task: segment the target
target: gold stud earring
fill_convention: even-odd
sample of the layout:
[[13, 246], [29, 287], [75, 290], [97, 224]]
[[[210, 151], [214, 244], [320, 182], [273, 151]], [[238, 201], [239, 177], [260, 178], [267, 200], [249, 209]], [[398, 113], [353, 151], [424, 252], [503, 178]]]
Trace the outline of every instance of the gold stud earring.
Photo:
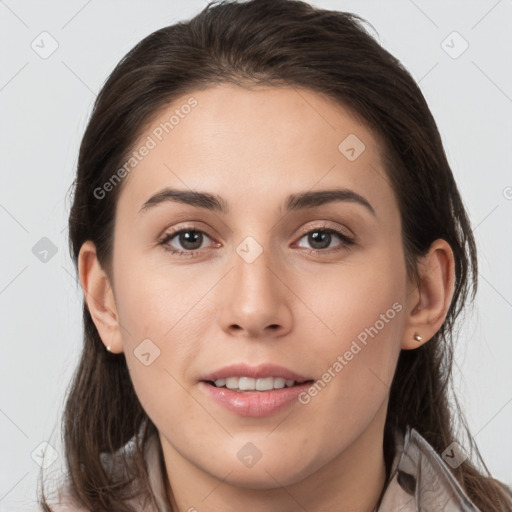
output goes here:
[[414, 336], [414, 340], [418, 342], [421, 342], [423, 339], [420, 335], [416, 334]]

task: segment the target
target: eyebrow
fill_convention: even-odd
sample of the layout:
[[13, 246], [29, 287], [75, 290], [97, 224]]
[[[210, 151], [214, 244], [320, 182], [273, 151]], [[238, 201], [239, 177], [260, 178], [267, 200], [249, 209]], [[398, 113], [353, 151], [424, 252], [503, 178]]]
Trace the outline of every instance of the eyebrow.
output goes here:
[[[204, 192], [174, 189], [166, 187], [153, 195], [140, 208], [139, 213], [143, 213], [160, 204], [167, 202], [173, 202], [180, 203], [224, 214], [229, 214], [229, 207], [226, 201], [221, 197], [217, 195]], [[369, 201], [359, 194], [349, 189], [340, 188], [325, 190], [311, 191], [288, 195], [285, 205], [285, 210], [289, 212], [303, 209], [316, 207], [338, 201], [358, 203], [367, 209], [372, 215], [376, 216], [375, 211]]]

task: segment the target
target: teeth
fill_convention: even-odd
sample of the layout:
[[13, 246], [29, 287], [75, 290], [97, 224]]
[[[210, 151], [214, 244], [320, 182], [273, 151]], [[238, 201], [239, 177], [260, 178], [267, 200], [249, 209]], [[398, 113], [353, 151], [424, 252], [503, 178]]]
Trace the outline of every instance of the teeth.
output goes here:
[[276, 389], [280, 389], [285, 387], [285, 379], [283, 378], [274, 378], [274, 388]]
[[245, 377], [241, 377], [239, 380], [238, 388], [243, 391], [246, 390], [254, 390], [255, 388], [256, 379], [252, 378]]
[[225, 387], [232, 390], [241, 391], [255, 390], [260, 391], [269, 391], [273, 389], [281, 389], [285, 387], [290, 387], [296, 384], [294, 380], [290, 380], [279, 377], [258, 378], [258, 379], [247, 377], [227, 377], [229, 378], [215, 380], [215, 387]]
[[259, 391], [265, 391], [273, 389], [274, 385], [274, 380], [271, 376], [267, 378], [258, 378], [256, 381], [256, 385], [255, 389]]
[[239, 379], [236, 377], [232, 377], [225, 379], [226, 381], [226, 387], [229, 389], [238, 389], [239, 385]]

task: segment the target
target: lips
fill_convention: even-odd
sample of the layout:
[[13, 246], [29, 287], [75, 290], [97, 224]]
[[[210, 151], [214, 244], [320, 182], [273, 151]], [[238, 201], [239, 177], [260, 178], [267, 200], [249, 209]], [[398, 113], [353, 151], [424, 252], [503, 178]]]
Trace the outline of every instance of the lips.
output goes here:
[[281, 366], [272, 364], [264, 364], [257, 366], [250, 366], [246, 364], [234, 364], [217, 370], [206, 375], [201, 379], [200, 388], [211, 400], [223, 408], [239, 416], [258, 418], [274, 415], [298, 402], [298, 395], [306, 389], [313, 380]]

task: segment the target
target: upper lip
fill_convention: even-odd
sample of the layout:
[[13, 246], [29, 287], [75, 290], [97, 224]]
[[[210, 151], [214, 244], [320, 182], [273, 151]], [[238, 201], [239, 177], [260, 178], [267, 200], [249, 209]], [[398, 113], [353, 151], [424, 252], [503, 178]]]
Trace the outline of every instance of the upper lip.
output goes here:
[[239, 363], [237, 364], [233, 364], [223, 367], [204, 376], [201, 380], [206, 381], [213, 381], [220, 379], [231, 377], [247, 377], [256, 378], [279, 377], [301, 383], [312, 379], [307, 378], [279, 365], [268, 363], [261, 364], [257, 366], [251, 366], [244, 363]]

